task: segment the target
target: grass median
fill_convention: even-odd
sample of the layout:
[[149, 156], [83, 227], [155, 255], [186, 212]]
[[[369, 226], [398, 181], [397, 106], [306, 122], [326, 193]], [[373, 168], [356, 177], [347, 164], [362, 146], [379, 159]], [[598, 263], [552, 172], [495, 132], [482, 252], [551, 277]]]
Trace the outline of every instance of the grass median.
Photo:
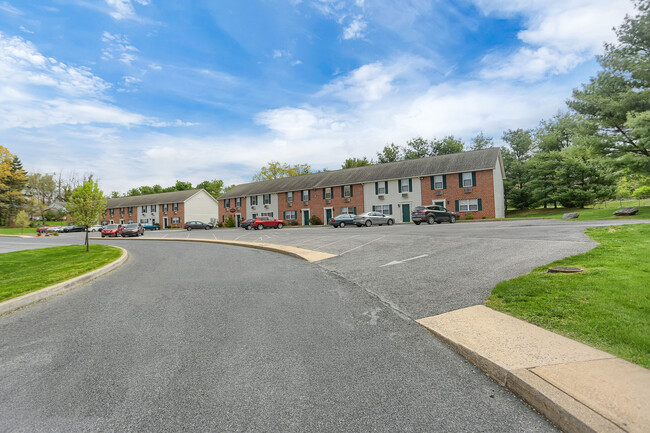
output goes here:
[[[628, 360], [650, 369], [650, 224], [640, 224], [587, 229], [586, 233], [601, 245], [586, 253], [563, 259], [535, 269], [528, 274], [498, 284], [486, 302], [487, 306]], [[575, 274], [547, 273], [548, 266], [575, 266], [583, 268], [585, 272]]]
[[91, 245], [89, 253], [85, 251], [85, 244], [27, 250], [0, 254], [0, 302], [68, 280], [99, 268], [114, 261], [120, 257], [122, 253], [121, 249], [105, 245]]
[[578, 212], [580, 217], [566, 221], [606, 220], [633, 219], [650, 219], [650, 206], [640, 206], [637, 205], [629, 207], [637, 207], [639, 211], [636, 215], [630, 216], [616, 216], [612, 213], [619, 208], [557, 208], [517, 210], [507, 212], [506, 218], [542, 218], [561, 219], [565, 213], [574, 212]]

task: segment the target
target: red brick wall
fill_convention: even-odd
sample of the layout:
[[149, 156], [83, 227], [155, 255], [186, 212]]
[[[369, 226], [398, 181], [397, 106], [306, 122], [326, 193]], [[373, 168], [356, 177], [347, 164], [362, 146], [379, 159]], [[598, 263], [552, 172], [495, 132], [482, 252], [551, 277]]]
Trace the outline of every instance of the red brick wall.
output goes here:
[[165, 212], [163, 207], [166, 203], [158, 204], [157, 208], [158, 210], [158, 216], [157, 221], [160, 225], [161, 228], [164, 228], [164, 218], [167, 217], [168, 221], [168, 227], [171, 228], [172, 224], [172, 218], [180, 218], [180, 222], [174, 225], [178, 226], [182, 228], [185, 222], [184, 207], [184, 202], [179, 202], [177, 211], [173, 211], [173, 203], [167, 203], [168, 207], [167, 211]]
[[286, 199], [286, 193], [278, 193], [278, 218], [284, 219], [284, 211], [296, 211], [297, 215], [297, 219], [302, 225], [302, 209], [310, 209], [310, 216], [318, 216], [325, 225], [325, 208], [332, 208], [332, 216], [340, 215], [340, 208], [350, 207], [348, 208], [357, 207], [357, 213], [364, 213], [363, 185], [359, 184], [351, 185], [352, 189], [352, 195], [349, 202], [345, 201], [341, 194], [341, 186], [332, 187], [332, 197], [327, 204], [323, 194], [323, 188], [319, 188], [310, 190], [311, 198], [306, 206], [303, 204], [302, 195], [302, 191], [293, 191], [293, 206], [289, 206]]
[[[138, 208], [133, 205], [131, 214], [129, 214], [129, 207], [121, 208], [113, 208], [114, 213], [112, 217], [110, 214], [111, 209], [107, 209], [100, 220], [98, 224], [109, 224], [112, 219], [115, 224], [119, 224], [121, 220], [124, 220], [124, 223], [127, 224], [129, 220], [133, 220], [133, 222], [138, 222], [137, 212]], [[120, 209], [124, 209], [124, 213], [120, 215]]]
[[450, 174], [446, 174], [447, 188], [442, 190], [442, 195], [436, 195], [436, 190], [431, 190], [431, 177], [426, 177], [421, 180], [422, 202], [423, 206], [432, 204], [434, 200], [446, 200], [446, 208], [455, 212], [455, 201], [467, 199], [481, 199], [482, 211], [461, 212], [457, 212], [463, 220], [467, 214], [472, 214], [474, 219], [491, 218], [495, 218], [495, 208], [494, 195], [493, 174], [492, 170], [476, 171], [476, 186], [472, 187], [472, 191], [469, 193], [464, 192], [464, 188], [459, 187], [458, 173]]
[[230, 198], [230, 207], [226, 208], [225, 205], [226, 199], [218, 200], [219, 212], [219, 221], [223, 223], [225, 215], [226, 219], [230, 215], [236, 223], [236, 214], [241, 214], [241, 221], [247, 219], [246, 212], [246, 198], [242, 197], [241, 200], [241, 205], [238, 211], [235, 206], [235, 198]]

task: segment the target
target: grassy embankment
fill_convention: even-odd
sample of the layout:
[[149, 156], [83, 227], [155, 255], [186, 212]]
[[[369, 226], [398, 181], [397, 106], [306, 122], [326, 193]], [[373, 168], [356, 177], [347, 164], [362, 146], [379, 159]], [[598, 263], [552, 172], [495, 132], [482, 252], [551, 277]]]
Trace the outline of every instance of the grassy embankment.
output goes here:
[[[589, 252], [563, 259], [535, 269], [528, 274], [498, 284], [486, 302], [487, 306], [597, 348], [650, 369], [650, 224], [631, 225], [588, 229], [585, 233], [601, 244]], [[575, 266], [583, 268], [585, 272], [577, 274], [549, 274], [546, 269], [550, 266]]]
[[105, 245], [91, 245], [89, 253], [85, 251], [85, 245], [73, 245], [20, 251], [0, 254], [0, 302], [15, 297], [68, 280], [91, 271], [112, 262], [120, 257], [122, 253], [121, 249]]
[[[36, 234], [36, 228], [34, 227], [20, 228], [0, 227], [0, 234], [16, 235], [25, 234]], [[64, 226], [68, 224], [64, 221], [48, 221], [43, 225], [52, 226]]]
[[[650, 219], [650, 199], [645, 200], [617, 201], [602, 203], [586, 208], [546, 208], [506, 211], [506, 218], [545, 218], [562, 219], [562, 215], [569, 212], [578, 212], [580, 217], [569, 221], [630, 219]], [[635, 216], [614, 216], [612, 212], [623, 207], [635, 207], [640, 210]]]

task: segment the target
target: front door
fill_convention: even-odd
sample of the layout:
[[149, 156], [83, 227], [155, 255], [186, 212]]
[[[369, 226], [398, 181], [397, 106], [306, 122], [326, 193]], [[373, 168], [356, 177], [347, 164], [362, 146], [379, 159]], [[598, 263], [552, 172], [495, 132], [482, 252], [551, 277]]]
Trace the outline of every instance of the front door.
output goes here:
[[327, 225], [332, 217], [332, 209], [330, 208], [326, 209], [325, 210], [325, 225], [326, 223]]
[[304, 210], [302, 211], [303, 215], [303, 225], [309, 225], [309, 222], [310, 214], [309, 210]]
[[410, 204], [403, 204], [401, 205], [402, 211], [402, 218], [403, 222], [409, 222], [411, 221], [410, 216]]
[[164, 228], [167, 229], [169, 227], [168, 222], [168, 218], [166, 217], [164, 217]]
[[241, 214], [235, 214], [236, 220], [236, 227], [240, 227], [241, 219]]

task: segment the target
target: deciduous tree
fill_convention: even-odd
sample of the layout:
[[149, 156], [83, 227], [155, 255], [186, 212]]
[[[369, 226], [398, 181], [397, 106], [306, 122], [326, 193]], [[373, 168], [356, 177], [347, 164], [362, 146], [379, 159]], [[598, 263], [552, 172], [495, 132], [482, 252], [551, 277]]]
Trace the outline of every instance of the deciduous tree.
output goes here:
[[85, 233], [85, 239], [86, 251], [89, 251], [88, 231], [87, 228], [101, 219], [103, 213], [106, 209], [106, 202], [103, 191], [99, 189], [99, 185], [92, 180], [87, 180], [84, 184], [74, 190], [67, 204], [67, 208], [69, 212], [73, 224], [80, 226], [86, 227]]

